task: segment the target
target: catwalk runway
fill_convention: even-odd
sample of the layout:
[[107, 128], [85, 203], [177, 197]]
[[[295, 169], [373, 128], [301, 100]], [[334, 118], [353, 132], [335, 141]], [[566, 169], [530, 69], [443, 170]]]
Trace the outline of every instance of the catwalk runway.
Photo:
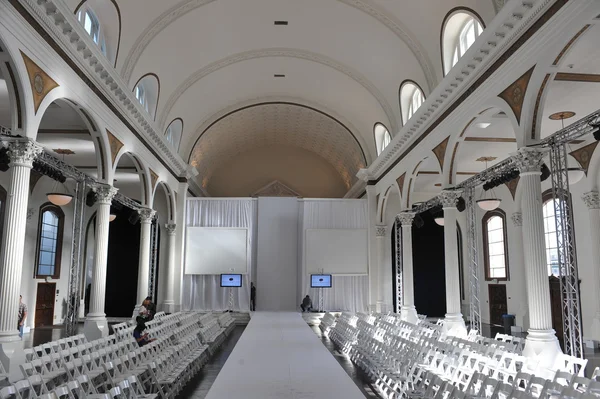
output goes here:
[[207, 399], [239, 398], [252, 399], [280, 398], [279, 399], [325, 398], [364, 399], [362, 393], [298, 313], [290, 312], [254, 312], [251, 320], [207, 395]]

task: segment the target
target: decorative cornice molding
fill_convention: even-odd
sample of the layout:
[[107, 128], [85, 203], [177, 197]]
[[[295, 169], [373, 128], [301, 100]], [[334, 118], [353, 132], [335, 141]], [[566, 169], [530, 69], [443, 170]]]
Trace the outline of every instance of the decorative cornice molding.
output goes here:
[[439, 198], [443, 208], [455, 208], [460, 197], [462, 193], [462, 190], [441, 190], [443, 191], [439, 194]]
[[163, 106], [158, 122], [159, 126], [165, 126], [170, 112], [182, 94], [201, 79], [218, 70], [233, 64], [253, 59], [271, 57], [280, 57], [295, 58], [315, 62], [332, 68], [346, 75], [364, 87], [379, 103], [386, 115], [391, 125], [392, 132], [398, 131], [399, 127], [392, 108], [378, 88], [359, 72], [327, 56], [316, 53], [310, 51], [290, 48], [268, 48], [254, 50], [238, 53], [216, 61], [198, 70], [188, 77], [175, 88]]
[[163, 134], [154, 128], [155, 124], [150, 115], [143, 109], [119, 74], [77, 20], [75, 15], [64, 2], [52, 0], [10, 0], [12, 5], [20, 12], [29, 13], [47, 34], [49, 43], [54, 40], [62, 50], [74, 61], [73, 68], [80, 68], [95, 88], [99, 97], [105, 96], [110, 101], [105, 104], [115, 107], [115, 111], [125, 124], [129, 123], [134, 129], [134, 133], [139, 133], [140, 140], [145, 142], [151, 150], [156, 152], [164, 163], [176, 173], [180, 175], [184, 174], [187, 165], [171, 147], [167, 142]]
[[522, 213], [520, 212], [516, 212], [511, 215], [511, 219], [515, 227], [522, 227]]
[[589, 191], [591, 192], [587, 192], [582, 195], [582, 199], [585, 204], [588, 208], [589, 209], [600, 209], [600, 196], [598, 192], [599, 191]]
[[[390, 12], [382, 8], [367, 0], [337, 0], [340, 2], [357, 9], [373, 17], [389, 29], [410, 48], [420, 65], [426, 78], [430, 90], [436, 86], [437, 82], [435, 75], [435, 69], [426, 52], [417, 39], [400, 21], [391, 16]], [[132, 47], [123, 64], [121, 71], [123, 78], [128, 82], [131, 78], [134, 68], [145, 49], [156, 36], [165, 28], [174, 21], [191, 11], [197, 8], [211, 3], [217, 0], [184, 0], [164, 12], [152, 21], [138, 37]]]
[[533, 148], [523, 147], [518, 150], [513, 156], [517, 167], [522, 175], [524, 173], [540, 172], [541, 167], [543, 163], [543, 159], [545, 152], [539, 149]]
[[376, 225], [375, 227], [375, 231], [376, 237], [385, 237], [387, 232], [387, 226], [383, 225]]

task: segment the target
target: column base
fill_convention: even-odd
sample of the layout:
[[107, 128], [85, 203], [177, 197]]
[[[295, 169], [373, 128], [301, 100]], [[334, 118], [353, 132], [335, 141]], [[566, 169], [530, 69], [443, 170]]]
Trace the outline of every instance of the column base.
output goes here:
[[400, 312], [401, 316], [401, 320], [411, 323], [416, 325], [418, 323], [418, 319], [417, 312], [415, 306], [402, 306]]
[[162, 311], [163, 311], [168, 314], [173, 313], [175, 313], [174, 308], [175, 310], [175, 304], [173, 300], [166, 300], [161, 306]]
[[383, 301], [377, 301], [376, 306], [376, 312], [378, 313], [382, 313], [383, 311], [384, 306]]
[[19, 366], [26, 361], [22, 342], [18, 335], [14, 336], [9, 336], [1, 338], [0, 343], [0, 361], [8, 373], [8, 377], [11, 382], [15, 382], [23, 378], [21, 371]]
[[369, 304], [368, 307], [368, 311], [371, 312], [377, 312], [377, 304]]
[[84, 330], [83, 332], [87, 340], [90, 341], [105, 337], [109, 335], [109, 329], [105, 314], [97, 315], [92, 314], [88, 314], [84, 324]]
[[466, 338], [468, 334], [464, 319], [462, 313], [447, 313], [445, 316], [444, 325], [443, 323], [442, 333], [449, 336], [455, 336], [457, 337]]
[[553, 378], [555, 371], [553, 367], [557, 356], [562, 353], [558, 340], [553, 329], [547, 330], [537, 330], [529, 329], [522, 355], [528, 359], [527, 372], [535, 372], [535, 374], [546, 378]]

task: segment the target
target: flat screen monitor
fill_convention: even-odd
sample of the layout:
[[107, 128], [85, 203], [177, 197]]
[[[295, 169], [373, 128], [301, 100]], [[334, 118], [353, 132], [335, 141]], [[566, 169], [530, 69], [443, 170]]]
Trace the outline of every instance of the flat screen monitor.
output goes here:
[[331, 288], [332, 286], [332, 276], [328, 274], [312, 274], [311, 277], [311, 288]]
[[220, 282], [221, 287], [242, 287], [242, 275], [240, 274], [221, 274], [221, 284]]

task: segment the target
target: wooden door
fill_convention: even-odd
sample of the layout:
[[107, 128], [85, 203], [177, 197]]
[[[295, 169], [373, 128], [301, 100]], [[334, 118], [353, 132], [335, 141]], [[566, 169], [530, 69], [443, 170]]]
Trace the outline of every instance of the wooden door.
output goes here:
[[35, 311], [35, 328], [46, 326], [53, 326], [54, 313], [55, 297], [56, 283], [39, 283], [37, 287], [37, 291]]
[[507, 306], [507, 302], [506, 285], [500, 284], [488, 284], [489, 296], [490, 324], [495, 325], [503, 325], [502, 315], [507, 314], [508, 310]]

